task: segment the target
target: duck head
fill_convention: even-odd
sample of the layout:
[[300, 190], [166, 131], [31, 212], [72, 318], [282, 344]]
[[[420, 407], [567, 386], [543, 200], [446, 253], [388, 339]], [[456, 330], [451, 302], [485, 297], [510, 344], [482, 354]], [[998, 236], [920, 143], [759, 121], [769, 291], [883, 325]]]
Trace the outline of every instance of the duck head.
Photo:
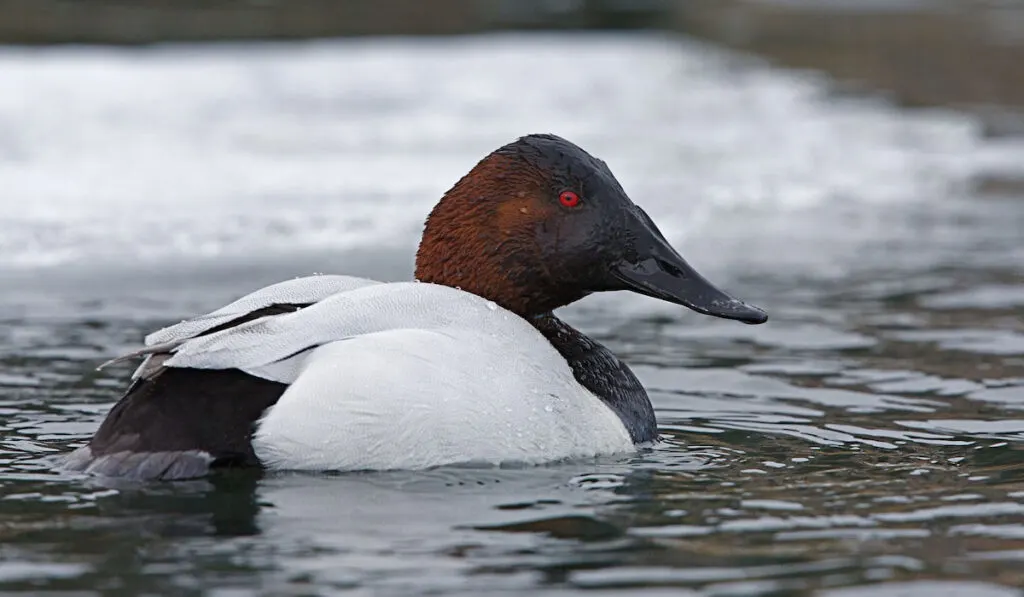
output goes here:
[[594, 292], [628, 290], [677, 304], [708, 315], [757, 324], [767, 321], [766, 312], [729, 296], [701, 276], [674, 250], [648, 215], [631, 201], [606, 164], [567, 140], [551, 135], [528, 135], [502, 147], [485, 157], [447, 192], [428, 217], [416, 260], [416, 276], [418, 280], [461, 288], [495, 302], [525, 318], [542, 315]]

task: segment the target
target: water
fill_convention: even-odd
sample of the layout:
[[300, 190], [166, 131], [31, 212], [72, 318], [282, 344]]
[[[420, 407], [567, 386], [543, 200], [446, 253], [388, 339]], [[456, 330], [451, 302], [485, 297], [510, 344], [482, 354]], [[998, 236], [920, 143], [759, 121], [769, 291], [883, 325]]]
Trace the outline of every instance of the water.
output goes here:
[[[879, 100], [835, 96], [820, 77], [771, 69], [678, 40], [641, 36], [501, 36], [442, 41], [371, 40], [245, 47], [126, 50], [0, 50], [0, 392], [0, 591], [40, 594], [435, 594], [616, 592], [657, 595], [1010, 596], [1024, 583], [1024, 242], [1024, 142], [985, 139], [977, 122], [950, 111], [900, 111]], [[640, 296], [592, 296], [563, 315], [626, 359], [650, 390], [665, 442], [643, 454], [533, 468], [342, 475], [233, 475], [189, 483], [135, 486], [53, 472], [49, 459], [85, 442], [123, 387], [130, 365], [97, 372], [94, 366], [137, 345], [147, 331], [219, 305], [262, 284], [318, 270], [407, 279], [421, 221], [437, 197], [486, 152], [523, 133], [561, 133], [607, 160], [625, 187], [697, 268], [735, 294], [769, 310], [771, 322], [754, 327], [709, 319]]]

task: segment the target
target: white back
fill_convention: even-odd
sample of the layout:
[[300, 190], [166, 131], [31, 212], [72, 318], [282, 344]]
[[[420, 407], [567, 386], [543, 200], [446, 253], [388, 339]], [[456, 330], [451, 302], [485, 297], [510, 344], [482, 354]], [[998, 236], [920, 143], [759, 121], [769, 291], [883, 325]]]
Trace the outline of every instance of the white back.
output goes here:
[[430, 329], [444, 331], [458, 329], [483, 330], [508, 336], [510, 341], [537, 340], [553, 350], [534, 328], [517, 316], [476, 295], [442, 285], [414, 282], [400, 282], [364, 286], [332, 295], [311, 306], [296, 312], [257, 319], [216, 333], [188, 340], [173, 349], [174, 354], [164, 365], [172, 367], [218, 369], [237, 368], [257, 376], [285, 383], [293, 383], [294, 377], [282, 376], [281, 372], [294, 370], [270, 367], [316, 346], [376, 332], [400, 329]]
[[151, 346], [176, 342], [191, 338], [216, 327], [263, 308], [276, 304], [297, 304], [316, 303], [331, 295], [364, 286], [381, 283], [370, 279], [339, 275], [314, 275], [285, 281], [264, 287], [210, 313], [180, 322], [156, 331], [146, 336], [144, 345]]

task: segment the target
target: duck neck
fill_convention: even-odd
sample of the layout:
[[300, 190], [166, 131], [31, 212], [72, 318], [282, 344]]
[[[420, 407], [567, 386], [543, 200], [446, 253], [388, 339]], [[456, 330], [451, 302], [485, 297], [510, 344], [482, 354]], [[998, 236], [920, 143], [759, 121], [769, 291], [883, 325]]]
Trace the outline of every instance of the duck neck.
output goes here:
[[656, 440], [658, 436], [654, 410], [645, 389], [627, 365], [619, 360], [610, 350], [562, 321], [550, 312], [528, 319], [567, 361], [577, 382], [596, 396], [619, 417], [634, 443], [644, 443]]

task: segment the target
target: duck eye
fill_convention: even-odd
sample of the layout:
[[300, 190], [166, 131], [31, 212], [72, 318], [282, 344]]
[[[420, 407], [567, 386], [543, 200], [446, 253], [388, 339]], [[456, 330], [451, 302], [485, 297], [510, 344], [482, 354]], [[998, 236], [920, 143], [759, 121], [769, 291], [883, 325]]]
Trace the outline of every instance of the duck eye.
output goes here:
[[572, 191], [563, 191], [559, 196], [559, 200], [561, 204], [567, 207], [574, 207], [578, 205], [580, 201], [578, 194]]

